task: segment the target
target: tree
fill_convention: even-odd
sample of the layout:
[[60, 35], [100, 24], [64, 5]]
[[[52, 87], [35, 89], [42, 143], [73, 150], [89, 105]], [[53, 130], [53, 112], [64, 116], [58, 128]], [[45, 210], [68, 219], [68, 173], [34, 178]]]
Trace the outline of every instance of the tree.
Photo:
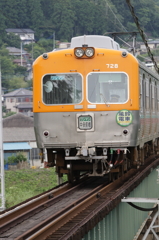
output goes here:
[[27, 82], [24, 81], [24, 77], [20, 76], [22, 77], [18, 77], [14, 75], [13, 77], [8, 80], [8, 89], [11, 91], [15, 89], [22, 88], [27, 88], [28, 86]]
[[39, 31], [41, 24], [42, 26], [44, 21], [43, 14], [41, 6], [41, 0], [27, 0], [26, 9], [27, 9], [28, 23], [29, 28], [33, 29], [34, 30], [37, 37], [39, 38], [40, 34], [40, 29]]
[[20, 46], [21, 41], [19, 36], [14, 34], [15, 33], [10, 33], [6, 35], [4, 39], [4, 40], [7, 45], [7, 46], [12, 47], [14, 47], [19, 48]]
[[[77, 34], [91, 34], [93, 32], [94, 26], [93, 27], [94, 21], [94, 4], [93, 4], [87, 0], [78, 1], [76, 0], [74, 4], [74, 8], [76, 13], [77, 18], [76, 19], [76, 23], [75, 25], [77, 30]], [[89, 18], [89, 22], [88, 20]]]
[[72, 7], [71, 0], [64, 0], [66, 1], [60, 0], [58, 1], [54, 0], [54, 5], [52, 17], [52, 22], [54, 26], [55, 24], [56, 38], [58, 39], [70, 41], [70, 40], [72, 36], [74, 24], [75, 18], [75, 14]]
[[45, 48], [42, 47], [37, 44], [34, 44], [34, 46], [33, 50], [34, 48], [33, 53], [33, 58], [35, 59], [44, 53], [45, 53]]

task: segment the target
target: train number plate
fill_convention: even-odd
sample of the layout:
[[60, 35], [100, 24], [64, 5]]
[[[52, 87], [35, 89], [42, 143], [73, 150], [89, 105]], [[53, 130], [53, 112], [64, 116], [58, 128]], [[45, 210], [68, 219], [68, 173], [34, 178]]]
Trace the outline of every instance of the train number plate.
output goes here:
[[92, 117], [88, 115], [89, 116], [79, 116], [78, 119], [78, 128], [81, 130], [88, 130], [92, 128]]

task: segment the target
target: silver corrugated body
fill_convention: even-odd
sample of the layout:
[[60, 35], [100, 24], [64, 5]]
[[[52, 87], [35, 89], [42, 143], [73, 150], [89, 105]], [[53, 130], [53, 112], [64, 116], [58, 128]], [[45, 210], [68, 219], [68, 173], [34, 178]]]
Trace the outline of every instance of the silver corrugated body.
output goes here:
[[[88, 146], [108, 147], [131, 146], [136, 146], [139, 140], [138, 138], [140, 126], [139, 111], [132, 111], [133, 118], [133, 122], [129, 126], [125, 127], [119, 125], [116, 121], [116, 115], [118, 111], [104, 111], [102, 112], [94, 112], [94, 131], [85, 131], [87, 130], [81, 132], [77, 131], [77, 117], [76, 115], [80, 112], [63, 112], [41, 113], [34, 113], [35, 132], [36, 134], [38, 146], [40, 148], [47, 147], [45, 148], [56, 147], [76, 147], [85, 145]], [[49, 131], [49, 136], [45, 137], [42, 132]], [[123, 130], [128, 129], [128, 134], [124, 136]], [[81, 115], [87, 113], [85, 112], [81, 112]]]

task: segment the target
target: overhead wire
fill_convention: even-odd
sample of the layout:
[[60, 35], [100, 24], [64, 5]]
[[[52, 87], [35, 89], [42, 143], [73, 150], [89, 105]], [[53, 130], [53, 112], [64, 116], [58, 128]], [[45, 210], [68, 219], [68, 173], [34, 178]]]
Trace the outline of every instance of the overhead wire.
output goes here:
[[145, 37], [145, 33], [144, 32], [141, 28], [138, 18], [135, 14], [134, 8], [131, 3], [130, 0], [126, 0], [128, 6], [135, 22], [137, 27], [139, 31], [143, 41], [146, 47], [147, 51], [148, 54], [154, 65], [154, 67], [158, 74], [159, 72], [159, 67], [158, 67], [156, 62], [151, 51], [151, 50]]
[[[118, 21], [122, 28], [123, 29], [127, 32], [127, 30], [123, 25], [116, 15], [113, 11], [110, 5], [109, 5], [107, 0], [105, 0], [106, 5], [107, 5], [114, 16], [117, 21]], [[109, 18], [109, 20], [110, 20], [110, 19]]]

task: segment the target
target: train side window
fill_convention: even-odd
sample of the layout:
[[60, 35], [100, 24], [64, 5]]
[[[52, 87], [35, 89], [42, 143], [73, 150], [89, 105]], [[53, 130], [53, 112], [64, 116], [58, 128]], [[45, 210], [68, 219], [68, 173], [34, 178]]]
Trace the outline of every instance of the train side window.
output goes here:
[[149, 108], [149, 82], [147, 81], [145, 82], [146, 92], [146, 109], [148, 112]]
[[151, 107], [154, 113], [155, 109], [155, 87], [153, 83], [151, 86], [152, 88], [151, 97], [152, 95], [151, 99], [152, 103], [151, 102]]
[[144, 110], [145, 108], [145, 104], [146, 100], [145, 95], [145, 76], [143, 73], [142, 86], [142, 104]]
[[142, 75], [140, 75], [140, 108], [143, 109], [143, 99], [142, 101], [143, 95], [142, 82]]

